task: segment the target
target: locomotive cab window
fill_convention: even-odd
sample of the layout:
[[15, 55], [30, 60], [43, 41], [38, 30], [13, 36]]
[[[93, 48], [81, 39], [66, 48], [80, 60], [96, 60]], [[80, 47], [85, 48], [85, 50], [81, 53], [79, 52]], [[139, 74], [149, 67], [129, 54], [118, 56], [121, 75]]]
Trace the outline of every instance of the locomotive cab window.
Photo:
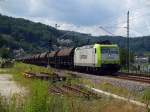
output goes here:
[[117, 48], [112, 48], [110, 52], [113, 54], [118, 54], [119, 53]]
[[101, 52], [105, 54], [105, 53], [109, 53], [109, 48], [102, 48]]
[[101, 51], [103, 54], [107, 53], [111, 54], [109, 53], [114, 54], [118, 54], [119, 53], [117, 48], [102, 48]]

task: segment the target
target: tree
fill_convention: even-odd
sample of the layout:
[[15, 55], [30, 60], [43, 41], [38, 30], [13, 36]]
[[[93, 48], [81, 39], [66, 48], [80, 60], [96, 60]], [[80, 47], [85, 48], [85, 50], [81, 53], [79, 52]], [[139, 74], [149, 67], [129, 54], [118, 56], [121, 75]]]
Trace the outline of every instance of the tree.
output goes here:
[[146, 105], [147, 111], [150, 112], [149, 106], [150, 102], [150, 88], [148, 89], [146, 89], [143, 94], [143, 100], [145, 101]]
[[13, 55], [10, 49], [8, 48], [1, 48], [0, 51], [0, 57], [2, 57], [4, 59], [12, 58], [13, 56]]
[[[121, 65], [125, 67], [127, 65], [128, 61], [128, 55], [129, 55], [127, 50], [122, 48], [120, 48], [120, 57]], [[132, 52], [130, 52], [130, 62], [133, 63], [134, 61], [134, 53]]]

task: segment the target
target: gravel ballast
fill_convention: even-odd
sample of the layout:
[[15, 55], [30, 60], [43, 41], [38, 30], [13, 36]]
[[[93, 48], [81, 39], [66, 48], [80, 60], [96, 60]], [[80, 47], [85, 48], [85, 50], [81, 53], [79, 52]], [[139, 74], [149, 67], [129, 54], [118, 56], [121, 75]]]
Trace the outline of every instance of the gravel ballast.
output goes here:
[[85, 73], [71, 72], [72, 73], [83, 78], [85, 78], [91, 80], [95, 83], [100, 83], [98, 84], [102, 83], [107, 82], [105, 83], [110, 83], [111, 85], [119, 87], [129, 89], [127, 90], [132, 91], [137, 92], [135, 91], [141, 92], [146, 88], [150, 88], [150, 84], [146, 83], [139, 82], [135, 81], [127, 80], [115, 78], [115, 75], [113, 79], [113, 77], [106, 76], [102, 76], [87, 74]]

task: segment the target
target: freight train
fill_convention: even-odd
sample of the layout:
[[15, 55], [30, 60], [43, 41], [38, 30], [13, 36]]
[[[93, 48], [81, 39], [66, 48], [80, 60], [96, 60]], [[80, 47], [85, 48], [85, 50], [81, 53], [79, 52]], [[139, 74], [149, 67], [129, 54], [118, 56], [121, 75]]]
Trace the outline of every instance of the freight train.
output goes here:
[[117, 72], [120, 68], [120, 56], [119, 49], [118, 45], [114, 44], [101, 44], [97, 43], [93, 45], [88, 45], [80, 47], [72, 48], [65, 48], [60, 50], [49, 52], [47, 52], [19, 59], [21, 61], [25, 63], [33, 64], [42, 66], [46, 66], [49, 65], [53, 67], [60, 68], [65, 68], [79, 70], [93, 72], [106, 72], [113, 73]]

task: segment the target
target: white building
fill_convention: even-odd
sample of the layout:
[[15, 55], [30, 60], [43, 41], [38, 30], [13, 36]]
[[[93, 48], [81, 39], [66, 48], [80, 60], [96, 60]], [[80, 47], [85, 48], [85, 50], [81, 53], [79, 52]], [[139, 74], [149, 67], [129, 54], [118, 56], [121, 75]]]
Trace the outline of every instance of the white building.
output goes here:
[[135, 56], [135, 61], [134, 66], [135, 66], [137, 71], [144, 72], [150, 72], [150, 65], [149, 61], [150, 61], [148, 56]]

